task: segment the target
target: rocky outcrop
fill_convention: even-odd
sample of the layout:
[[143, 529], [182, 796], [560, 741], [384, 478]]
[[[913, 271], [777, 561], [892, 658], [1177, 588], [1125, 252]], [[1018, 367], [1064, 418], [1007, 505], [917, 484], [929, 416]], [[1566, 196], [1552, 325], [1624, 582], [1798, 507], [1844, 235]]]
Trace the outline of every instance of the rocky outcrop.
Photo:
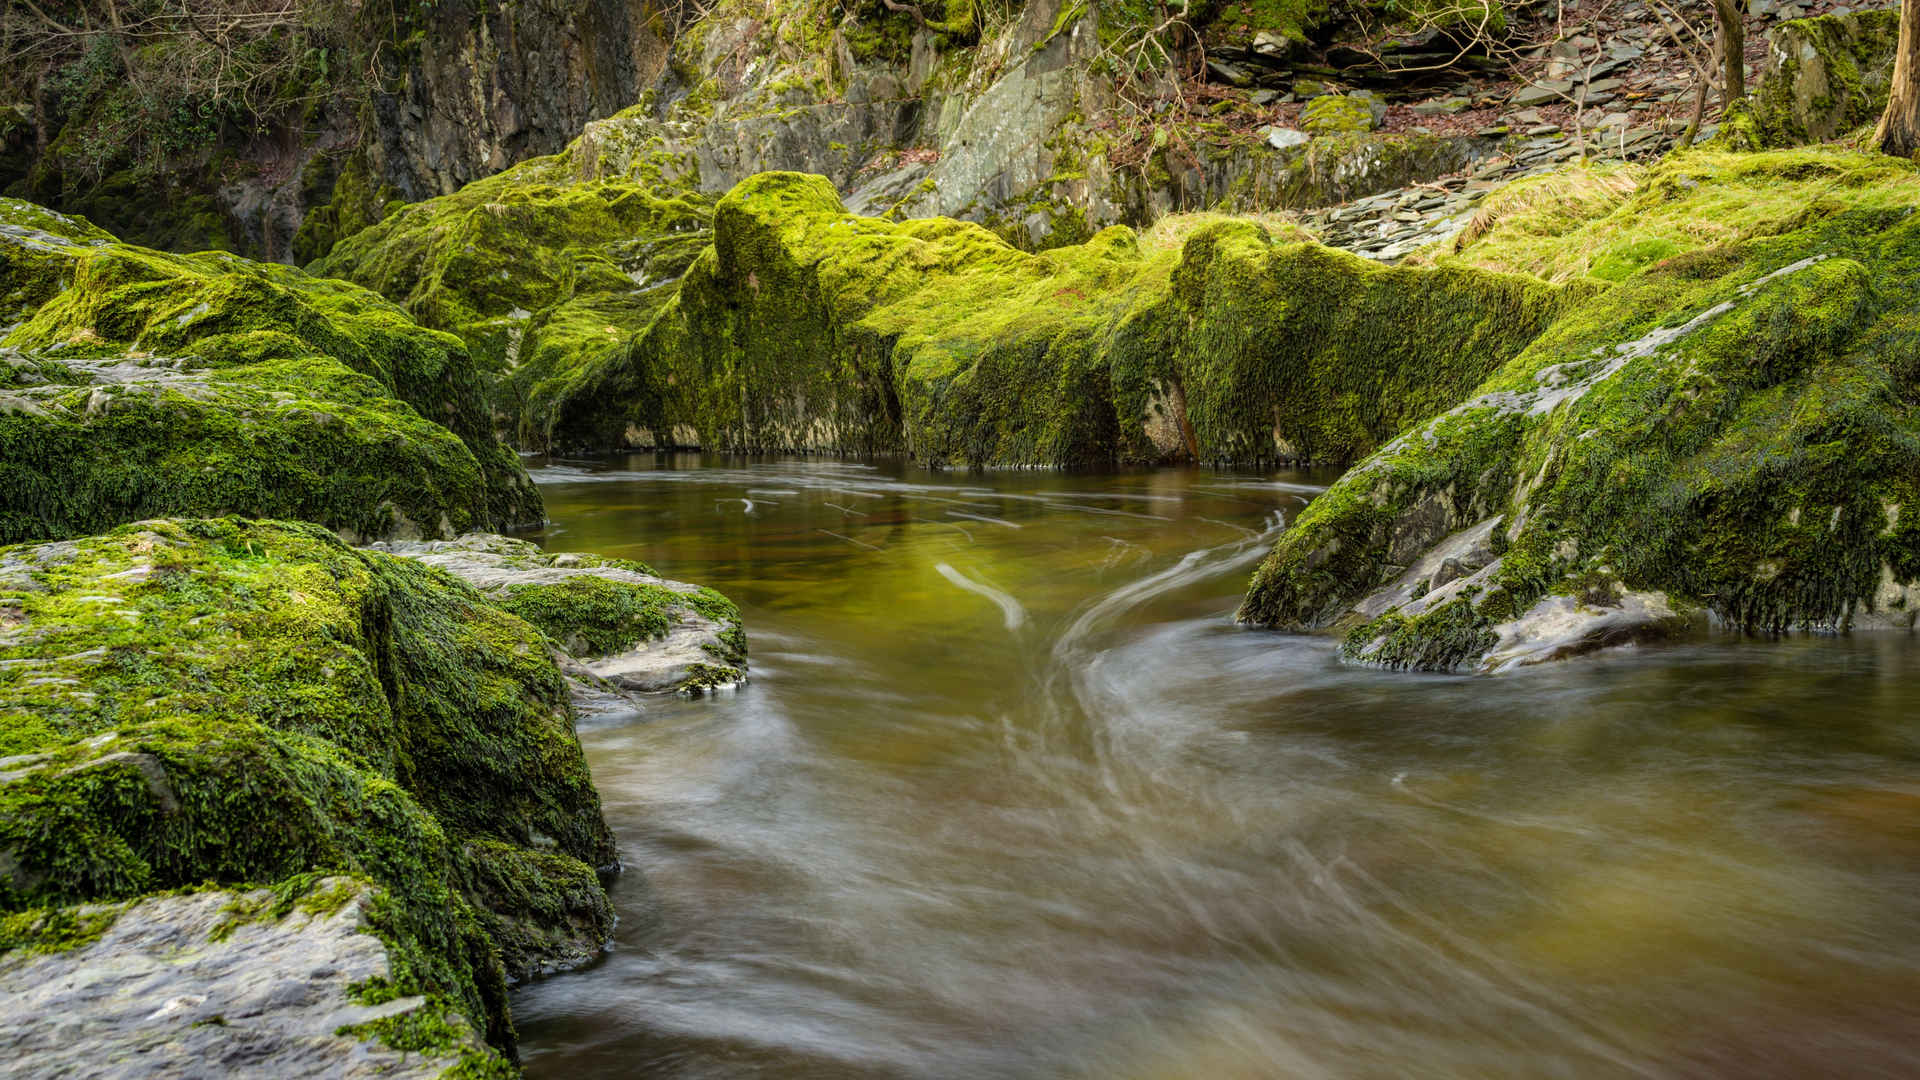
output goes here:
[[1277, 143], [1266, 128], [1169, 122], [1178, 142], [1136, 153], [1111, 134], [1118, 106], [1111, 75], [1093, 61], [1109, 44], [1097, 17], [1081, 6], [1038, 0], [992, 32], [934, 20], [919, 28], [906, 13], [873, 11], [857, 24], [803, 5], [785, 20], [733, 3], [719, 5], [675, 44], [676, 65], [642, 103], [591, 125], [562, 153], [530, 161], [448, 196], [401, 208], [378, 197], [348, 225], [315, 220], [316, 272], [357, 281], [404, 305], [422, 324], [458, 334], [497, 377], [495, 401], [507, 430], [523, 446], [541, 449], [558, 423], [554, 403], [578, 395], [611, 351], [645, 328], [702, 245], [713, 198], [766, 171], [795, 171], [824, 176], [857, 214], [895, 219], [940, 215], [983, 224], [1015, 247], [1034, 250], [1083, 242], [1107, 224], [1146, 225], [1171, 211], [1317, 208], [1461, 171], [1495, 151], [1498, 141], [1468, 134], [1348, 133]]
[[386, 204], [444, 194], [526, 158], [559, 150], [587, 123], [633, 104], [660, 77], [685, 13], [640, 0], [591, 0], [581, 3], [456, 0], [432, 4], [334, 7], [295, 4], [266, 18], [209, 26], [154, 12], [127, 26], [92, 23], [91, 12], [55, 13], [59, 33], [19, 52], [0, 84], [0, 190], [91, 217], [122, 236], [167, 250], [229, 249], [272, 261], [305, 261], [357, 227], [380, 217]]
[[1900, 11], [1896, 8], [1835, 14], [1778, 23], [1769, 33], [1766, 60], [1752, 100], [1753, 121], [1766, 145], [1787, 146], [1830, 140], [1877, 120], [1885, 108], [1896, 49]]
[[[1461, 402], [1398, 435], [1315, 500], [1255, 573], [1239, 617], [1279, 629], [1344, 629], [1350, 658], [1406, 668], [1502, 667], [1685, 626], [1698, 613], [1753, 631], [1913, 625], [1920, 601], [1920, 533], [1904, 510], [1920, 492], [1920, 431], [1913, 427], [1916, 338], [1909, 280], [1920, 246], [1920, 186], [1912, 163], [1842, 151], [1685, 154], [1645, 173], [1630, 192], [1585, 203], [1516, 200], [1462, 248], [1465, 260], [1556, 273], [1570, 263], [1611, 284], [1589, 295]], [[1699, 239], [1721, 206], [1740, 206], [1739, 223], [1709, 247]], [[1610, 237], [1615, 249], [1597, 253], [1589, 244]], [[1540, 245], [1548, 220], [1559, 240]]]
[[1466, 390], [1520, 348], [1560, 309], [1560, 289], [1516, 277], [1376, 266], [1292, 235], [1216, 218], [1171, 221], [1144, 237], [1117, 226], [1082, 244], [1030, 255], [979, 226], [940, 218], [895, 222], [852, 216], [822, 178], [770, 173], [744, 183], [717, 205], [714, 240], [649, 327], [555, 408], [554, 440], [563, 445], [701, 446], [709, 449], [903, 453], [941, 465], [1087, 465], [1186, 458], [1204, 461], [1350, 460]]
[[631, 711], [638, 703], [637, 695], [666, 692], [696, 693], [737, 685], [746, 679], [747, 643], [736, 606], [712, 589], [661, 578], [643, 564], [584, 553], [545, 553], [529, 542], [489, 534], [470, 534], [453, 541], [387, 542], [374, 547], [457, 575], [508, 610], [546, 632], [570, 681], [577, 709], [594, 712]]
[[462, 1016], [420, 994], [369, 1002], [364, 987], [393, 985], [401, 973], [367, 923], [371, 907], [388, 899], [367, 882], [346, 876], [300, 881], [303, 890], [201, 891], [112, 905], [85, 905], [27, 917], [13, 916], [19, 935], [0, 956], [0, 1020], [6, 1025], [7, 1074], [111, 1080], [159, 1077], [227, 1077], [326, 1078], [357, 1076], [416, 1078], [499, 1075], [509, 1072]]
[[551, 401], [568, 394], [582, 372], [645, 327], [710, 237], [711, 201], [661, 180], [662, 152], [630, 139], [629, 123], [616, 120], [594, 125], [565, 153], [528, 162], [448, 196], [405, 207], [342, 243], [312, 267], [317, 275], [351, 278], [403, 304], [421, 323], [459, 335], [486, 375], [499, 424], [525, 446], [543, 447]]
[[[86, 539], [0, 548], [0, 904], [9, 948], [32, 947], [95, 924], [74, 905], [118, 902], [189, 886], [273, 884], [286, 897], [307, 896], [313, 876], [350, 873], [378, 886], [363, 908], [367, 926], [386, 948], [391, 976], [353, 988], [363, 1005], [422, 995], [436, 1011], [470, 1018], [494, 1047], [512, 1049], [506, 980], [590, 960], [607, 940], [614, 916], [598, 875], [615, 867], [616, 854], [574, 732], [570, 700], [543, 633], [448, 574], [401, 558], [350, 549], [317, 525], [186, 519], [143, 522]], [[374, 1021], [367, 1031], [401, 1049], [424, 1025]]]
[[451, 536], [470, 529], [533, 523], [542, 518], [539, 498], [518, 459], [493, 434], [479, 374], [459, 340], [415, 326], [401, 311], [364, 289], [218, 253], [178, 257], [121, 243], [87, 223], [14, 200], [0, 200], [0, 302], [8, 328], [0, 338], [0, 542], [73, 536], [153, 515], [240, 512], [317, 521], [352, 537]]

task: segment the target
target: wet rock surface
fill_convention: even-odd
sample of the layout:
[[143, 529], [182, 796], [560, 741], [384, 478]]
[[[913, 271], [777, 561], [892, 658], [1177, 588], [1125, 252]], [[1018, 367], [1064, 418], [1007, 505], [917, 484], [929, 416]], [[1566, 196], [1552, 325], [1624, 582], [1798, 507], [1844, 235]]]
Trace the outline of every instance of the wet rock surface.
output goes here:
[[560, 660], [577, 708], [594, 715], [636, 709], [648, 693], [701, 691], [734, 685], [746, 679], [745, 641], [736, 609], [709, 589], [656, 576], [641, 564], [576, 553], [549, 553], [526, 541], [490, 534], [470, 534], [451, 541], [382, 542], [372, 548], [442, 569], [464, 580], [546, 630], [562, 651]]
[[324, 910], [292, 909], [275, 917], [272, 891], [213, 891], [145, 899], [124, 906], [77, 909], [79, 917], [113, 920], [97, 940], [61, 951], [0, 953], [0, 1075], [23, 1078], [66, 1077], [81, 1080], [243, 1077], [437, 1077], [459, 1064], [463, 1051], [484, 1046], [463, 1021], [452, 1021], [463, 1034], [440, 1051], [401, 1051], [341, 1028], [405, 1017], [426, 1003], [421, 996], [404, 996], [379, 1004], [359, 1004], [351, 988], [392, 974], [386, 946], [365, 929], [363, 914], [372, 887], [345, 877], [320, 880], [315, 889], [330, 905]]

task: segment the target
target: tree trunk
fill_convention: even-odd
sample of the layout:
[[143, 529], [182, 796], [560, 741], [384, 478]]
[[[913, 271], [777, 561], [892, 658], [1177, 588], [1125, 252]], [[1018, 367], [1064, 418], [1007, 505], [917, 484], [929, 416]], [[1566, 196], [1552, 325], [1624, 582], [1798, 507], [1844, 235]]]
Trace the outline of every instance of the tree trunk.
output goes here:
[[1742, 0], [1714, 0], [1714, 6], [1722, 67], [1723, 111], [1746, 96], [1744, 62], [1744, 29]]
[[1920, 0], [1905, 0], [1900, 20], [1898, 46], [1888, 105], [1873, 138], [1885, 153], [1911, 159], [1920, 148]]

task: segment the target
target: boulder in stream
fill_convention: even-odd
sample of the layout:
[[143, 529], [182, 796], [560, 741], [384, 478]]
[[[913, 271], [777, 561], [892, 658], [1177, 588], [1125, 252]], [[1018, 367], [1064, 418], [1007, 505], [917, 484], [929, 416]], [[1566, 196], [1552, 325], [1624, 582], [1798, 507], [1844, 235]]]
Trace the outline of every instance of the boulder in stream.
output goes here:
[[455, 575], [545, 632], [556, 645], [578, 707], [595, 712], [632, 708], [633, 695], [666, 692], [696, 693], [736, 685], [746, 679], [747, 643], [736, 605], [712, 589], [658, 577], [645, 564], [590, 554], [545, 552], [531, 542], [490, 534], [470, 534], [451, 541], [383, 542], [373, 549], [412, 559]]
[[[1466, 398], [1396, 436], [1312, 502], [1255, 573], [1239, 615], [1244, 622], [1286, 629], [1343, 631], [1348, 658], [1397, 667], [1495, 669], [1681, 628], [1703, 618], [1758, 632], [1914, 626], [1920, 607], [1920, 430], [1914, 295], [1920, 295], [1920, 173], [1910, 161], [1826, 149], [1743, 154], [1694, 151], [1635, 174], [1569, 179], [1585, 191], [1574, 199], [1492, 201], [1458, 247], [1462, 261], [1574, 277], [1583, 299]], [[1718, 243], [1702, 243], [1702, 224], [1740, 207]], [[1543, 242], [1545, 217], [1563, 239]]]
[[[390, 975], [355, 986], [361, 1005], [424, 996], [441, 1019], [458, 1013], [500, 1051], [513, 1047], [507, 981], [583, 963], [600, 954], [615, 921], [602, 879], [619, 861], [575, 733], [572, 705], [545, 635], [450, 574], [390, 555], [351, 549], [319, 525], [232, 519], [154, 519], [82, 539], [0, 547], [0, 953], [12, 954], [70, 940], [72, 929], [102, 922], [86, 907], [210, 885], [242, 891], [271, 887], [279, 920], [325, 877], [346, 874], [372, 883], [360, 913], [387, 955]], [[304, 944], [264, 945], [248, 959], [211, 954], [207, 962], [259, 964], [258, 979], [282, 978], [293, 1002], [314, 990]], [[156, 970], [136, 935], [124, 955], [91, 953], [78, 961]], [[372, 1033], [403, 1050], [427, 1022], [398, 1022]], [[240, 1054], [248, 1026], [196, 1030]], [[324, 921], [282, 926], [283, 934], [341, 933]]]

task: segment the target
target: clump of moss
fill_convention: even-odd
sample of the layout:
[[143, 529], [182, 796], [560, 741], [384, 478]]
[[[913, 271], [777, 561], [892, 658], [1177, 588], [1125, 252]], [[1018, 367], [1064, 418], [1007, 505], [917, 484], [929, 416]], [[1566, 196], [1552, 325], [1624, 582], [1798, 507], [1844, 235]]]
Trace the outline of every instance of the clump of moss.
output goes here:
[[1375, 125], [1370, 101], [1356, 96], [1329, 94], [1314, 98], [1307, 103], [1301, 115], [1303, 128], [1314, 134], [1327, 135], [1371, 131]]
[[311, 887], [320, 873], [357, 874], [382, 886], [367, 907], [368, 923], [388, 942], [396, 992], [437, 994], [485, 1026], [489, 1042], [511, 1047], [505, 979], [591, 956], [607, 938], [612, 919], [595, 872], [617, 861], [573, 728], [570, 703], [541, 633], [443, 572], [405, 560], [351, 549], [317, 526], [226, 519], [149, 521], [83, 540], [0, 548], [0, 750], [12, 773], [0, 793], [0, 907], [11, 942], [74, 937], [86, 928], [52, 927], [44, 911], [200, 884], [282, 882], [285, 902], [327, 904]]
[[562, 154], [531, 160], [448, 195], [392, 210], [379, 221], [342, 240], [310, 267], [318, 274], [351, 279], [403, 304], [421, 324], [458, 335], [484, 370], [487, 399], [523, 445], [546, 447], [548, 405], [581, 367], [622, 346], [671, 297], [674, 285], [709, 239], [710, 201], [686, 186], [648, 177], [646, 157], [616, 172], [607, 164], [604, 143], [625, 120], [616, 117], [599, 125]]

